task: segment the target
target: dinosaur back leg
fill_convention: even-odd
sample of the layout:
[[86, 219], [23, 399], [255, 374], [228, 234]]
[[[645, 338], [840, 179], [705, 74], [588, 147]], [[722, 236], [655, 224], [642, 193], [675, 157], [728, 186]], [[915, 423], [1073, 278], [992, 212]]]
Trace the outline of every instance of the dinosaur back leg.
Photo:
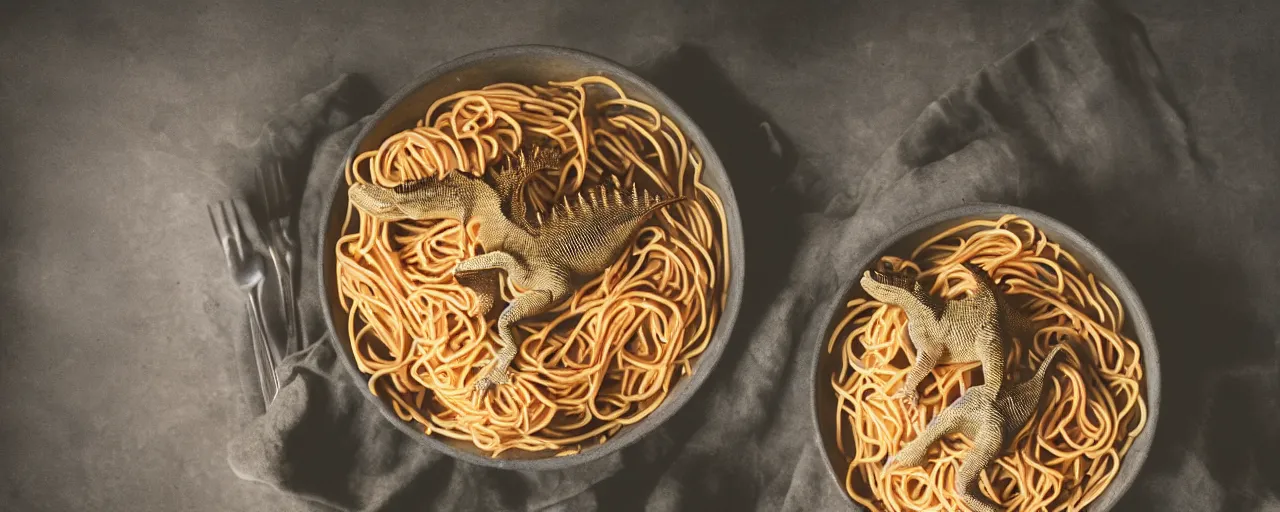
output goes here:
[[484, 391], [493, 386], [509, 382], [509, 367], [519, 350], [514, 327], [515, 322], [547, 311], [556, 304], [556, 299], [563, 296], [568, 287], [561, 279], [544, 288], [531, 290], [515, 298], [503, 311], [497, 321], [499, 340], [501, 347], [485, 373], [476, 384], [477, 390]]
[[499, 292], [499, 278], [498, 271], [505, 271], [511, 279], [521, 279], [525, 273], [525, 268], [507, 252], [496, 251], [479, 255], [459, 262], [454, 269], [455, 279], [462, 285], [472, 289], [477, 295], [479, 313], [483, 315], [487, 313], [494, 303]]
[[917, 437], [903, 445], [897, 454], [891, 455], [884, 467], [885, 471], [898, 467], [915, 467], [924, 463], [928, 449], [943, 436], [959, 430], [964, 416], [965, 396], [961, 398], [934, 417]]
[[972, 446], [965, 456], [957, 472], [955, 483], [957, 496], [974, 512], [996, 512], [1000, 510], [982, 495], [977, 484], [982, 472], [998, 455], [1002, 447], [1002, 436], [999, 424], [990, 424], [982, 427], [973, 438]]
[[997, 332], [980, 332], [977, 339], [978, 344], [977, 349], [979, 359], [982, 365], [981, 369], [983, 376], [984, 384], [989, 384], [998, 389], [1002, 387], [1005, 375], [1006, 363], [1006, 348], [1002, 337]]
[[546, 311], [551, 305], [551, 293], [539, 290], [533, 290], [516, 297], [503, 311], [498, 320], [499, 340], [500, 348], [483, 375], [476, 383], [477, 390], [483, 392], [496, 385], [509, 383], [510, 375], [509, 366], [518, 352], [519, 346], [516, 341], [514, 323], [519, 320]]

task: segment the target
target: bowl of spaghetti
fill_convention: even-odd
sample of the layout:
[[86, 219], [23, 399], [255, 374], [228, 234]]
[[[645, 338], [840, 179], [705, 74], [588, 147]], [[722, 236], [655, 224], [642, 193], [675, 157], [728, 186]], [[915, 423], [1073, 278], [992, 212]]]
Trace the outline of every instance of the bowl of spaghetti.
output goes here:
[[[742, 228], [728, 176], [703, 133], [671, 99], [620, 64], [574, 50], [526, 44], [470, 54], [430, 70], [385, 102], [356, 137], [335, 180], [321, 233], [319, 277], [331, 336], [339, 358], [389, 422], [430, 448], [472, 463], [508, 469], [540, 470], [561, 468], [594, 460], [634, 442], [675, 413], [707, 378], [728, 340], [742, 294]], [[491, 311], [482, 313], [476, 292], [454, 279], [455, 264], [484, 252], [472, 223], [454, 219], [382, 221], [362, 213], [349, 202], [348, 187], [360, 183], [386, 187], [463, 172], [478, 179], [532, 141], [555, 144], [564, 158], [521, 183], [517, 193], [530, 217], [547, 215], [556, 205], [608, 183], [683, 198], [649, 217], [614, 262], [551, 309], [513, 323], [519, 349], [510, 364], [509, 381], [481, 392], [474, 386], [500, 347], [495, 318], [512, 299], [526, 292], [501, 276]]]
[[[1033, 321], [1032, 335], [1014, 336], [1006, 362], [1006, 383], [1028, 379], [1054, 346], [1066, 348], [1045, 374], [1039, 404], [1021, 430], [1006, 437], [1002, 450], [977, 478], [976, 488], [985, 499], [1005, 510], [1109, 510], [1127, 490], [1141, 468], [1152, 441], [1159, 407], [1160, 376], [1154, 335], [1138, 295], [1121, 272], [1097, 247], [1067, 225], [1035, 211], [999, 204], [971, 204], [930, 215], [912, 223], [887, 238], [861, 261], [860, 270], [895, 269], [915, 276], [930, 295], [950, 300], [964, 297], [974, 288], [964, 267], [986, 270], [1011, 304]], [[831, 307], [826, 331], [814, 359], [812, 407], [817, 442], [824, 452], [829, 472], [853, 504], [872, 510], [965, 510], [953, 488], [971, 442], [963, 433], [946, 434], [930, 448], [922, 465], [884, 470], [887, 460], [923, 431], [928, 423], [969, 389], [982, 383], [981, 362], [940, 364], [920, 383], [917, 407], [893, 396], [905, 379], [916, 353], [908, 334], [906, 316], [900, 307], [880, 303], [865, 292], [856, 277]]]

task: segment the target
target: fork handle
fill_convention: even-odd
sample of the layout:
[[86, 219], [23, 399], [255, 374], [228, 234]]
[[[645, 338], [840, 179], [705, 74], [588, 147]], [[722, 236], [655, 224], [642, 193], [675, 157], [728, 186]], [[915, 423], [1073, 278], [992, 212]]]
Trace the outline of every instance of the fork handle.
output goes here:
[[258, 380], [259, 388], [264, 407], [269, 406], [272, 400], [271, 385], [271, 373], [265, 365], [265, 356], [263, 352], [264, 345], [261, 340], [262, 333], [259, 331], [258, 324], [254, 319], [255, 315], [252, 305], [245, 303], [246, 311], [250, 319], [250, 325], [251, 347], [253, 352], [256, 374]]
[[256, 286], [254, 290], [247, 293], [249, 303], [251, 310], [250, 318], [257, 331], [261, 336], [256, 340], [264, 354], [263, 360], [266, 364], [266, 369], [270, 377], [267, 381], [267, 386], [270, 393], [265, 396], [268, 403], [272, 401], [279, 389], [280, 384], [276, 372], [276, 364], [274, 355], [266, 339], [265, 321], [260, 303], [254, 293], [262, 288]]
[[285, 354], [293, 354], [301, 349], [298, 320], [297, 319], [297, 307], [294, 289], [294, 258], [286, 244], [280, 243], [278, 251], [282, 256], [272, 258], [275, 264], [278, 283], [282, 299], [281, 307], [283, 311], [286, 325], [286, 335]]

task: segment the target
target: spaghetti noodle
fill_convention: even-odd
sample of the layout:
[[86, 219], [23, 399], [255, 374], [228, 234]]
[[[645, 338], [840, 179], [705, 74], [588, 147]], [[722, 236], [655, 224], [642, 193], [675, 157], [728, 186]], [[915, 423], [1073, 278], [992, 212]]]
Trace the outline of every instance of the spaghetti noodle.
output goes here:
[[[730, 272], [723, 204], [717, 194], [702, 182], [703, 160], [673, 121], [649, 105], [628, 97], [616, 83], [599, 76], [532, 86], [503, 82], [436, 100], [415, 127], [390, 136], [377, 149], [358, 155], [347, 168], [346, 180], [386, 186], [459, 171], [476, 176], [532, 136], [551, 140], [568, 156], [561, 169], [537, 173], [520, 196], [534, 212], [543, 214], [566, 196], [616, 178], [628, 189], [633, 184], [692, 199], [663, 209], [637, 235], [622, 258], [552, 311], [516, 324], [521, 349], [512, 364], [511, 382], [481, 396], [472, 387], [499, 346], [494, 321], [478, 313], [476, 294], [453, 279], [454, 264], [479, 253], [475, 221], [407, 221], [382, 223], [348, 206], [343, 235], [336, 244], [338, 289], [346, 311], [352, 352], [373, 393], [390, 399], [400, 419], [419, 423], [426, 433], [470, 442], [493, 456], [512, 449], [566, 456], [605, 439], [657, 409], [678, 377], [691, 373], [695, 359], [705, 350], [725, 303]], [[503, 278], [501, 296], [508, 301], [520, 292]]]
[[[977, 220], [951, 228], [919, 245], [907, 259], [883, 255], [879, 262], [898, 270], [915, 269], [926, 285], [932, 277], [932, 293], [947, 298], [961, 297], [976, 284], [960, 264], [970, 260], [988, 270], [1012, 300], [1021, 302], [1039, 328], [1032, 340], [1017, 340], [1009, 355], [1009, 368], [1022, 369], [1021, 374], [1006, 376], [1018, 382], [1028, 377], [1052, 346], [1071, 338], [1082, 342], [1066, 344], [1069, 358], [1060, 358], [1046, 378], [1042, 408], [1012, 442], [1011, 447], [983, 472], [978, 484], [983, 495], [1011, 511], [1079, 510], [1097, 498], [1115, 477], [1126, 452], [1146, 423], [1146, 406], [1142, 392], [1143, 375], [1138, 344], [1123, 335], [1124, 311], [1115, 293], [1085, 270], [1072, 256], [1025, 219], [1009, 215], [995, 221]], [[905, 378], [916, 353], [907, 336], [905, 315], [900, 309], [862, 298], [853, 298], [827, 344], [828, 354], [838, 349], [841, 363], [830, 384], [838, 396], [835, 418], [838, 448], [850, 459], [844, 484], [851, 498], [875, 511], [967, 510], [952, 493], [957, 471], [970, 442], [961, 434], [946, 435], [921, 467], [900, 468], [881, 475], [884, 460], [921, 432], [929, 420], [982, 380], [979, 362], [938, 366], [922, 385], [920, 408], [913, 408], [890, 396]]]

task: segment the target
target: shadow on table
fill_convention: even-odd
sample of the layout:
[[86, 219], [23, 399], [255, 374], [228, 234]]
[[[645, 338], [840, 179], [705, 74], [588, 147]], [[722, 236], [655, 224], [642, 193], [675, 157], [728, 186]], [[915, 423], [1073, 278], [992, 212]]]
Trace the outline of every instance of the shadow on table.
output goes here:
[[[707, 136], [726, 169], [741, 213], [745, 242], [745, 274], [734, 278], [745, 279], [745, 287], [733, 334], [712, 376], [695, 396], [661, 428], [624, 452], [624, 465], [631, 468], [644, 467], [642, 471], [626, 471], [600, 484], [601, 510], [641, 509], [680, 449], [707, 420], [707, 389], [714, 387], [716, 377], [723, 378], [743, 358], [749, 337], [761, 320], [770, 301], [784, 285], [799, 237], [797, 222], [800, 203], [783, 182], [796, 163], [793, 150], [764, 113], [747, 101], [702, 48], [685, 45], [642, 66], [637, 71], [679, 104]], [[755, 489], [737, 489], [713, 497], [702, 494], [706, 486], [694, 484], [679, 504], [694, 509], [746, 509], [755, 507]], [[717, 480], [733, 479], [732, 475], [717, 474]], [[721, 473], [727, 468], [715, 468]]]

